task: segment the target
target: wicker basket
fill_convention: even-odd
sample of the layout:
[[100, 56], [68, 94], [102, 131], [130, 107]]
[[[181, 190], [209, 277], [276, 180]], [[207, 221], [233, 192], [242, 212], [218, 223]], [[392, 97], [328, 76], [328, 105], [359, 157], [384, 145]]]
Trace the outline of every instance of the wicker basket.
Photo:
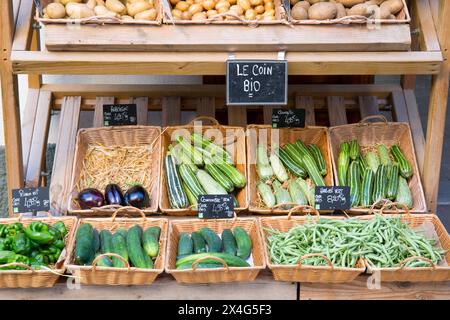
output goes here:
[[[371, 146], [382, 143], [388, 147], [394, 144], [398, 144], [413, 169], [413, 175], [409, 182], [409, 186], [412, 192], [413, 204], [411, 212], [418, 213], [422, 213], [427, 211], [427, 206], [418, 168], [410, 127], [408, 123], [387, 122], [385, 116], [373, 116], [363, 119], [360, 123], [338, 126], [330, 128], [330, 133], [331, 147], [335, 179], [337, 186], [339, 184], [337, 172], [337, 164], [340, 144], [343, 142], [357, 139], [361, 146]], [[354, 207], [346, 212], [356, 214], [364, 214], [379, 210], [373, 209], [373, 207]], [[372, 119], [381, 119], [383, 122], [367, 122]], [[393, 213], [392, 210], [385, 213]]]
[[65, 239], [66, 247], [65, 251], [63, 251], [59, 260], [51, 270], [34, 270], [30, 267], [26, 265], [18, 263], [14, 263], [2, 265], [0, 267], [11, 266], [19, 266], [29, 269], [27, 270], [0, 270], [0, 288], [44, 288], [53, 287], [60, 276], [64, 274], [65, 270], [65, 253], [71, 250], [70, 246], [72, 242], [78, 222], [76, 217], [52, 217], [49, 213], [49, 216], [44, 218], [24, 218], [20, 216], [17, 218], [0, 219], [0, 224], [11, 224], [17, 222], [21, 222], [25, 226], [29, 225], [31, 222], [40, 221], [52, 225], [59, 221], [64, 222], [68, 231], [68, 234]]
[[[76, 24], [95, 24], [102, 25], [106, 24], [121, 25], [161, 25], [163, 12], [162, 7], [161, 0], [154, 0], [155, 8], [157, 12], [157, 16], [155, 20], [151, 21], [143, 20], [122, 20], [118, 18], [112, 17], [108, 17], [96, 16], [88, 18], [76, 19], [70, 19], [66, 18], [58, 19], [53, 19], [45, 18], [39, 14], [39, 10], [36, 10], [36, 14], [35, 19], [39, 22], [45, 24], [69, 24], [67, 25]], [[41, 0], [42, 8], [44, 8], [50, 3], [55, 2], [52, 0]]]
[[[77, 214], [83, 216], [111, 216], [120, 206], [115, 206], [107, 205], [102, 207], [85, 210], [81, 210], [76, 200], [79, 191], [77, 186], [83, 167], [83, 161], [86, 155], [89, 145], [101, 144], [105, 146], [118, 146], [147, 145], [151, 147], [148, 156], [151, 163], [151, 175], [153, 178], [149, 185], [142, 186], [148, 191], [151, 202], [150, 207], [143, 209], [144, 213], [149, 214], [156, 213], [158, 210], [160, 166], [160, 158], [161, 138], [160, 140], [161, 131], [160, 127], [146, 126], [121, 126], [119, 127], [110, 127], [83, 129], [79, 130], [77, 137], [73, 170], [72, 175], [72, 181], [68, 198], [68, 210], [70, 214]], [[137, 213], [130, 210], [130, 214]]]
[[[154, 269], [146, 269], [131, 267], [127, 261], [123, 261], [127, 263], [127, 268], [99, 267], [95, 266], [97, 260], [102, 256], [114, 256], [120, 259], [120, 255], [110, 254], [99, 255], [93, 262], [93, 266], [82, 266], [74, 264], [75, 236], [72, 240], [71, 250], [66, 263], [66, 269], [76, 277], [79, 277], [80, 284], [91, 285], [151, 285], [158, 275], [164, 271], [164, 265], [168, 224], [167, 219], [161, 218], [146, 218], [143, 211], [132, 207], [122, 207], [114, 212], [111, 219], [101, 218], [84, 218], [80, 220], [80, 224], [90, 223], [94, 228], [100, 231], [106, 229], [112, 231], [118, 228], [123, 227], [127, 229], [137, 224], [144, 229], [154, 226], [161, 227], [159, 254], [154, 264]], [[132, 214], [133, 213], [139, 213], [142, 218], [115, 218], [118, 213]]]
[[[237, 218], [236, 215], [234, 219], [203, 220], [197, 219], [171, 220], [170, 223], [168, 245], [168, 250], [166, 259], [166, 272], [170, 274], [180, 283], [211, 283], [242, 282], [253, 281], [261, 270], [265, 269], [265, 263], [262, 250], [263, 246], [256, 218]], [[199, 230], [203, 227], [209, 227], [217, 233], [221, 233], [226, 228], [231, 229], [237, 226], [244, 228], [249, 235], [252, 241], [252, 250], [253, 266], [249, 267], [228, 267], [224, 261], [220, 261], [224, 264], [224, 268], [206, 269], [196, 269], [195, 265], [201, 261], [194, 262], [193, 269], [181, 270], [177, 270], [175, 267], [178, 248], [178, 240], [181, 232], [191, 233]]]
[[[365, 266], [363, 261], [358, 261], [354, 268], [342, 267], [334, 267], [329, 259], [325, 256], [321, 254], [307, 254], [300, 258], [297, 265], [279, 265], [273, 264], [270, 258], [270, 252], [268, 251], [267, 240], [268, 235], [265, 229], [270, 228], [286, 232], [298, 225], [304, 224], [312, 217], [308, 216], [303, 216], [297, 217], [291, 215], [295, 212], [303, 213], [306, 211], [315, 213], [318, 217], [319, 214], [317, 210], [310, 206], [296, 206], [290, 210], [289, 214], [285, 217], [263, 217], [259, 219], [260, 223], [260, 229], [264, 244], [264, 250], [266, 262], [269, 268], [272, 272], [275, 280], [279, 281], [296, 282], [327, 283], [339, 283], [350, 282], [365, 271]], [[328, 266], [314, 266], [302, 265], [302, 260], [312, 256], [320, 256], [327, 262]], [[342, 217], [327, 217], [327, 219], [346, 219]]]
[[261, 214], [286, 214], [290, 211], [281, 208], [282, 204], [277, 205], [272, 208], [264, 208], [257, 189], [258, 176], [256, 170], [256, 146], [260, 141], [260, 139], [267, 140], [264, 142], [269, 148], [273, 142], [282, 146], [287, 143], [292, 143], [300, 139], [307, 144], [316, 144], [322, 152], [328, 169], [328, 174], [324, 178], [326, 185], [333, 185], [332, 162], [328, 131], [326, 127], [307, 127], [303, 129], [299, 128], [281, 129], [274, 129], [267, 125], [249, 125], [247, 128], [247, 167], [249, 180], [248, 187], [250, 191], [249, 211]]
[[[223, 126], [218, 123], [216, 119], [209, 117], [198, 117], [191, 121], [188, 125], [180, 126], [172, 126], [164, 128], [162, 135], [161, 158], [161, 166], [160, 193], [159, 206], [161, 211], [169, 215], [183, 216], [190, 215], [197, 215], [197, 210], [193, 208], [179, 209], [172, 209], [169, 202], [166, 184], [164, 161], [169, 146], [176, 137], [180, 134], [189, 139], [190, 134], [194, 132], [202, 133], [207, 136], [210, 134], [223, 137], [222, 140], [228, 151], [232, 152], [237, 169], [247, 177], [246, 160], [245, 132], [242, 127], [232, 126]], [[248, 185], [237, 192], [236, 196], [239, 206], [235, 208], [236, 213], [248, 209]], [[199, 120], [208, 120], [214, 124], [212, 125], [193, 126]]]

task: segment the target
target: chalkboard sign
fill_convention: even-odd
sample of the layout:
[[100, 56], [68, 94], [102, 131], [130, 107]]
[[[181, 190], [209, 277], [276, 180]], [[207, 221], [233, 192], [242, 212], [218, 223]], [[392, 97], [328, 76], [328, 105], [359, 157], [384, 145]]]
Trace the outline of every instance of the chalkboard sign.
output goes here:
[[305, 116], [306, 112], [305, 109], [274, 109], [272, 115], [272, 128], [305, 128]]
[[287, 105], [287, 60], [227, 60], [227, 105], [250, 105], [254, 104], [259, 105]]
[[111, 126], [132, 125], [137, 125], [137, 108], [136, 104], [115, 104], [113, 105], [103, 105], [103, 114], [104, 126]]
[[234, 215], [234, 201], [233, 196], [229, 195], [200, 195], [198, 199], [198, 217], [202, 219], [209, 219], [232, 218]]
[[318, 210], [346, 210], [350, 209], [350, 187], [346, 186], [322, 186], [315, 188], [315, 208]]
[[42, 187], [38, 188], [34, 188], [12, 189], [12, 207], [14, 213], [25, 213], [42, 211], [46, 211], [50, 210], [49, 189], [48, 187]]

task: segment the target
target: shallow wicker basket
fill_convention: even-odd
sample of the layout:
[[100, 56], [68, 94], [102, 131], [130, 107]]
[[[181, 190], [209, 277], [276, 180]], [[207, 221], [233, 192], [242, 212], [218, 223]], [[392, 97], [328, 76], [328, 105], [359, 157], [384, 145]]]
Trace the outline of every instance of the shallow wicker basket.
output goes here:
[[[160, 166], [160, 158], [159, 154], [161, 146], [161, 131], [160, 127], [150, 126], [122, 126], [118, 127], [108, 127], [84, 129], [79, 130], [77, 137], [72, 176], [72, 180], [68, 197], [68, 208], [69, 214], [77, 214], [83, 216], [110, 216], [121, 206], [107, 205], [102, 207], [85, 210], [80, 209], [76, 199], [78, 193], [77, 186], [83, 167], [83, 161], [86, 155], [89, 145], [101, 144], [105, 146], [122, 146], [145, 145], [151, 146], [151, 151], [148, 156], [151, 163], [151, 176], [153, 179], [150, 184], [143, 186], [149, 194], [151, 203], [149, 208], [144, 208], [143, 213], [148, 214], [156, 213], [158, 209]], [[129, 214], [139, 214], [131, 210]]]
[[[334, 267], [329, 259], [322, 254], [307, 254], [300, 258], [297, 265], [281, 265], [272, 263], [268, 249], [267, 242], [267, 238], [268, 234], [266, 229], [274, 229], [286, 232], [298, 225], [302, 225], [314, 218], [310, 216], [292, 216], [293, 213], [298, 212], [303, 213], [306, 211], [315, 213], [318, 217], [319, 214], [317, 210], [310, 206], [297, 206], [292, 208], [287, 216], [283, 217], [263, 217], [259, 219], [261, 233], [264, 245], [264, 252], [267, 265], [272, 272], [275, 280], [279, 281], [296, 282], [327, 283], [339, 283], [350, 282], [365, 271], [365, 266], [363, 261], [358, 261], [354, 268], [342, 267]], [[316, 266], [302, 265], [302, 260], [312, 256], [317, 256], [321, 257], [327, 262], [328, 266]], [[327, 217], [327, 219], [345, 219], [342, 217]]]
[[[88, 223], [98, 230], [108, 230], [113, 231], [121, 227], [128, 229], [137, 224], [141, 226], [144, 230], [153, 226], [157, 226], [161, 228], [160, 241], [160, 250], [153, 269], [147, 269], [131, 267], [128, 261], [123, 260], [128, 266], [127, 268], [99, 267], [95, 266], [97, 260], [102, 256], [114, 256], [120, 258], [120, 256], [113, 254], [109, 254], [99, 255], [93, 262], [93, 266], [84, 266], [76, 265], [74, 261], [75, 239], [73, 236], [71, 248], [66, 264], [67, 271], [77, 277], [81, 284], [90, 285], [151, 285], [158, 275], [164, 271], [164, 266], [168, 224], [167, 219], [161, 218], [146, 218], [144, 213], [140, 210], [132, 207], [122, 207], [114, 212], [111, 219], [103, 218], [86, 218], [80, 219], [79, 225]], [[117, 213], [132, 214], [140, 213], [141, 218], [116, 218]]]
[[321, 127], [309, 126], [305, 128], [275, 129], [267, 125], [249, 125], [247, 128], [247, 161], [249, 197], [249, 211], [260, 214], [286, 214], [290, 211], [281, 208], [282, 204], [277, 205], [272, 208], [264, 208], [257, 189], [258, 177], [256, 169], [256, 147], [259, 142], [265, 144], [269, 147], [273, 144], [278, 144], [282, 146], [288, 143], [292, 143], [300, 139], [306, 144], [316, 144], [320, 149], [324, 157], [328, 169], [328, 173], [324, 178], [326, 185], [333, 185], [332, 161], [330, 147], [329, 137], [327, 128]]
[[49, 213], [49, 216], [44, 218], [24, 218], [21, 216], [14, 218], [0, 219], [0, 224], [11, 224], [17, 222], [21, 222], [24, 226], [28, 226], [31, 222], [40, 221], [52, 225], [59, 221], [63, 221], [68, 231], [68, 233], [65, 239], [66, 246], [65, 253], [63, 252], [58, 263], [49, 270], [32, 270], [29, 266], [19, 263], [15, 263], [0, 265], [0, 267], [11, 266], [17, 266], [26, 268], [29, 270], [0, 270], [0, 288], [40, 288], [53, 287], [60, 276], [64, 274], [65, 270], [64, 262], [65, 264], [64, 254], [71, 250], [70, 246], [74, 237], [78, 222], [76, 217], [52, 217]]
[[[225, 146], [227, 150], [232, 152], [237, 169], [247, 178], [246, 161], [246, 156], [245, 133], [244, 128], [235, 126], [223, 126], [218, 123], [216, 119], [209, 117], [198, 117], [191, 121], [188, 125], [180, 126], [172, 126], [164, 128], [161, 134], [162, 138], [161, 147], [161, 170], [159, 206], [161, 211], [169, 215], [183, 216], [190, 215], [197, 215], [197, 210], [192, 208], [180, 209], [172, 209], [170, 205], [167, 190], [164, 164], [164, 160], [169, 146], [176, 137], [180, 135], [190, 139], [190, 133], [197, 132], [207, 136], [212, 135], [213, 138], [218, 138], [220, 142]], [[236, 193], [236, 198], [239, 204], [235, 209], [236, 213], [248, 209], [248, 187], [247, 185]], [[207, 120], [213, 123], [213, 125], [208, 125], [196, 126], [196, 123], [201, 120]]]
[[[265, 264], [263, 252], [263, 246], [257, 220], [256, 218], [235, 218], [233, 219], [203, 220], [199, 219], [171, 220], [169, 230], [168, 249], [166, 259], [166, 272], [170, 274], [180, 283], [187, 283], [191, 284], [198, 283], [214, 283], [237, 282], [243, 282], [254, 281], [261, 270], [265, 269]], [[237, 226], [242, 227], [249, 235], [252, 241], [252, 250], [253, 266], [249, 267], [228, 267], [225, 262], [223, 268], [207, 269], [196, 269], [195, 266], [200, 260], [194, 263], [194, 269], [177, 270], [175, 266], [178, 249], [178, 242], [180, 233], [183, 232], [191, 233], [199, 230], [204, 227], [208, 227], [220, 235], [225, 228], [231, 229]]]
[[[410, 127], [408, 123], [388, 122], [384, 116], [371, 116], [361, 120], [361, 123], [338, 126], [330, 128], [331, 151], [336, 185], [339, 184], [337, 172], [337, 164], [340, 144], [343, 142], [357, 139], [361, 146], [372, 146], [383, 143], [388, 147], [394, 144], [398, 144], [413, 169], [413, 175], [409, 182], [413, 200], [413, 207], [410, 212], [417, 213], [422, 213], [427, 211], [427, 206], [418, 168]], [[346, 212], [356, 214], [364, 214], [379, 210], [368, 207], [354, 207]], [[367, 122], [372, 119], [383, 121], [381, 122]], [[394, 211], [390, 210], [385, 213], [393, 213]], [[400, 212], [404, 213], [406, 211], [402, 210]]]

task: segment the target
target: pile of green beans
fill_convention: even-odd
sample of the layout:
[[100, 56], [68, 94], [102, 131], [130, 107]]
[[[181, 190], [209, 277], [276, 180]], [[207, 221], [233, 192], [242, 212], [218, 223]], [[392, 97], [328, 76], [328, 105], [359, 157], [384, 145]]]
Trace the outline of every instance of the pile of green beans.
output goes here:
[[[287, 232], [283, 232], [270, 228], [266, 230], [268, 234], [267, 241], [271, 259], [274, 264], [289, 265], [296, 265], [302, 256], [312, 253], [319, 253], [330, 259], [335, 267], [354, 267], [359, 259], [365, 259], [371, 266], [381, 268], [399, 266], [402, 261], [408, 257], [417, 256], [429, 259], [435, 264], [439, 263], [442, 259], [445, 251], [437, 248], [434, 240], [427, 239], [422, 235], [410, 228], [408, 223], [402, 222], [400, 217], [387, 217], [377, 214], [373, 219], [363, 220], [355, 218], [339, 220], [320, 218], [316, 221], [309, 216], [305, 224], [295, 226]], [[327, 262], [321, 257], [314, 256], [305, 259], [301, 264], [316, 266], [326, 266]], [[413, 259], [405, 263], [405, 267], [425, 267], [430, 265], [425, 261]]]

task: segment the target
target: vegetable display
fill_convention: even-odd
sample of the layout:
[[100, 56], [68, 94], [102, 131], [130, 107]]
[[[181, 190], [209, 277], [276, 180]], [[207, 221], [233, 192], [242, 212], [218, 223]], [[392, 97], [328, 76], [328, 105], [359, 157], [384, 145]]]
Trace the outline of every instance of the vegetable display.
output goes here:
[[168, 151], [164, 159], [164, 165], [166, 185], [169, 202], [172, 209], [182, 209], [191, 206], [196, 208], [199, 195], [210, 194], [214, 195], [225, 194], [232, 194], [235, 200], [235, 206], [239, 205], [236, 200], [235, 196], [239, 190], [246, 186], [246, 176], [236, 168], [230, 155], [226, 150], [200, 134], [194, 133], [187, 139], [182, 136], [177, 137], [172, 145], [168, 146]]
[[[26, 264], [34, 269], [40, 269], [41, 267], [54, 265], [59, 260], [62, 251], [65, 247], [65, 237], [68, 232], [63, 221], [59, 221], [52, 225], [39, 221], [35, 221], [26, 226], [19, 222], [8, 224], [0, 224], [0, 264], [7, 264], [15, 262]], [[24, 268], [18, 266], [2, 267], [1, 270], [12, 269], [24, 270]]]
[[351, 204], [352, 207], [369, 207], [373, 205], [377, 207], [381, 207], [383, 200], [391, 200], [405, 205], [409, 208], [413, 207], [412, 193], [408, 185], [408, 179], [412, 178], [413, 172], [412, 167], [406, 158], [398, 145], [394, 144], [389, 148], [383, 144], [361, 148], [357, 140], [351, 140], [353, 141], [343, 142], [340, 146], [337, 167], [337, 173], [340, 186], [350, 186]]
[[288, 143], [282, 147], [275, 145], [269, 151], [263, 143], [256, 146], [256, 170], [259, 180], [257, 183], [257, 191], [264, 207], [271, 208], [277, 205], [284, 209], [289, 209], [294, 204], [303, 205], [307, 204], [314, 205], [314, 186], [325, 186], [324, 176], [328, 174], [328, 169], [322, 152], [318, 146], [314, 144], [306, 146], [300, 139], [293, 143]]
[[[267, 229], [267, 244], [271, 260], [274, 264], [293, 265], [298, 264], [300, 258], [307, 254], [316, 253], [321, 254], [329, 258], [335, 267], [355, 267], [359, 259], [365, 259], [371, 266], [380, 268], [397, 267], [406, 259], [412, 257], [419, 257], [430, 259], [435, 265], [442, 261], [445, 251], [436, 246], [436, 241], [425, 238], [422, 234], [414, 230], [399, 217], [386, 217], [377, 213], [372, 220], [363, 220], [355, 218], [341, 220], [319, 218], [316, 222], [311, 218], [306, 220], [305, 224], [300, 224], [285, 232], [274, 229]], [[304, 259], [303, 264], [317, 266], [326, 266], [327, 262], [321, 256], [315, 256]], [[405, 263], [405, 267], [428, 267], [431, 265], [424, 260], [411, 259]]]
[[154, 260], [158, 257], [160, 246], [159, 242], [161, 231], [160, 227], [154, 226], [143, 230], [141, 226], [135, 225], [128, 229], [120, 228], [113, 234], [108, 230], [101, 230], [99, 233], [90, 223], [84, 223], [79, 226], [77, 231], [75, 243], [75, 263], [79, 265], [92, 265], [96, 257], [105, 254], [97, 261], [96, 266], [120, 268], [125, 268], [126, 266], [123, 260], [116, 257], [107, 255], [112, 253], [120, 256], [132, 266], [137, 268], [154, 269]]
[[223, 229], [221, 237], [208, 227], [204, 227], [199, 230], [195, 231], [190, 234], [184, 232], [180, 233], [178, 241], [178, 248], [176, 266], [177, 269], [189, 269], [193, 268], [193, 263], [199, 259], [203, 259], [196, 264], [196, 268], [219, 268], [224, 266], [219, 259], [224, 260], [229, 267], [250, 267], [248, 260], [252, 252], [252, 242], [250, 237], [246, 231], [240, 227], [236, 227], [232, 229]]

